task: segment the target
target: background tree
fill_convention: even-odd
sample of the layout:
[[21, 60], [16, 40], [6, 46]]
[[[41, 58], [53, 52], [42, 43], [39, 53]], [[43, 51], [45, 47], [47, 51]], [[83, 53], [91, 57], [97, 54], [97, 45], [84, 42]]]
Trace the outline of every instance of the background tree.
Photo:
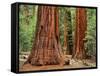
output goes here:
[[19, 26], [20, 24], [19, 29], [19, 48], [20, 52], [19, 50], [20, 53], [24, 51], [25, 52], [30, 51], [32, 47], [33, 42], [32, 44], [34, 37], [35, 28], [37, 17], [37, 6], [29, 5], [20, 5], [19, 16]]
[[59, 25], [60, 23], [60, 36], [61, 42], [63, 49], [63, 50], [65, 54], [72, 54], [73, 44], [72, 38], [73, 40], [72, 35], [72, 27], [71, 14], [71, 9], [66, 7], [61, 7], [59, 8], [60, 14], [59, 21], [60, 19], [59, 23], [60, 21]]
[[[79, 58], [83, 59], [84, 57], [86, 58], [90, 58], [93, 62], [93, 59], [96, 60], [96, 9], [94, 8], [84, 8], [79, 10], [79, 8], [73, 7], [52, 7], [54, 8], [46, 7], [39, 7], [39, 9], [38, 10], [38, 5], [20, 5], [19, 14], [19, 53], [20, 67], [27, 59], [28, 55], [29, 56], [28, 60], [29, 63], [34, 64], [33, 61], [36, 58], [37, 62], [36, 60], [36, 65], [40, 65], [37, 63], [38, 60], [38, 63], [42, 63], [41, 65], [53, 64], [54, 61], [54, 63], [55, 64], [60, 64], [60, 62], [63, 62], [65, 60], [65, 64], [68, 58], [65, 58], [65, 57], [73, 55], [74, 58]], [[77, 45], [74, 43], [78, 43], [80, 44], [78, 48], [81, 52], [78, 53], [75, 49], [78, 44]], [[51, 24], [53, 24], [54, 22], [54, 25], [52, 31], [53, 33], [50, 32], [51, 28], [49, 28]], [[83, 53], [80, 49], [81, 48], [83, 48], [83, 49], [85, 53], [83, 58]], [[54, 47], [55, 41], [57, 42], [57, 47]], [[43, 51], [39, 52], [40, 48], [43, 47]], [[61, 53], [63, 52], [66, 51], [66, 56]], [[58, 53], [56, 53], [55, 59], [53, 60], [55, 54], [54, 53], [56, 52], [58, 51]], [[86, 12], [82, 13], [83, 9], [85, 9]], [[59, 48], [58, 44], [60, 44], [61, 42], [61, 47]], [[86, 27], [86, 29], [85, 31], [81, 31], [85, 28]], [[43, 13], [43, 11], [47, 11], [47, 13]], [[82, 36], [81, 33], [85, 35], [85, 37]], [[51, 59], [51, 52], [53, 53], [52, 57]], [[72, 48], [74, 48], [74, 50], [72, 53]], [[67, 48], [64, 50], [63, 46], [64, 47]], [[44, 49], [47, 49], [47, 51], [44, 51]], [[58, 50], [56, 51], [53, 50], [57, 49], [59, 49]], [[31, 55], [30, 53], [31, 49], [32, 51]], [[50, 61], [52, 60], [52, 64], [51, 62], [47, 62]], [[64, 60], [62, 58], [64, 55]], [[45, 60], [41, 61], [43, 57], [43, 59]], [[86, 20], [84, 20], [85, 18], [86, 16]], [[45, 54], [47, 54], [47, 58], [46, 56]], [[46, 59], [49, 61], [45, 61]], [[62, 49], [62, 51], [59, 50]], [[78, 9], [77, 11], [75, 10]], [[44, 27], [45, 24], [45, 29]], [[82, 29], [81, 27], [82, 24]], [[59, 26], [59, 31], [58, 29]], [[82, 38], [79, 37], [84, 37]], [[39, 38], [39, 43], [38, 41]], [[83, 43], [82, 40], [82, 39], [83, 39]], [[53, 49], [52, 51], [50, 50]], [[86, 25], [85, 27], [85, 23]], [[58, 31], [58, 35], [57, 33]], [[77, 33], [77, 37], [76, 35]], [[36, 49], [37, 47], [38, 49]], [[37, 51], [35, 50], [39, 50]], [[59, 53], [60, 55], [58, 55]], [[69, 53], [70, 55], [68, 55]], [[40, 56], [41, 54], [42, 56]], [[32, 59], [33, 57], [34, 59]], [[43, 8], [45, 9], [42, 9]], [[84, 28], [83, 26], [84, 25]], [[43, 55], [42, 54], [43, 52]], [[57, 57], [58, 56], [60, 57]], [[61, 55], [61, 57], [60, 56]]]
[[85, 39], [86, 32], [87, 28], [87, 18], [86, 9], [84, 8], [77, 8], [76, 11], [76, 23], [75, 36], [75, 42], [74, 47], [75, 45], [74, 50], [74, 54], [73, 52], [74, 58], [76, 58], [83, 59], [85, 56], [85, 49], [84, 44], [86, 40]]
[[87, 32], [86, 36], [87, 42], [85, 45], [86, 51], [86, 55], [89, 56], [94, 57], [95, 60], [96, 58], [95, 59], [96, 55], [96, 9], [91, 8], [93, 9], [89, 8], [87, 10], [87, 24], [88, 24], [87, 28]]

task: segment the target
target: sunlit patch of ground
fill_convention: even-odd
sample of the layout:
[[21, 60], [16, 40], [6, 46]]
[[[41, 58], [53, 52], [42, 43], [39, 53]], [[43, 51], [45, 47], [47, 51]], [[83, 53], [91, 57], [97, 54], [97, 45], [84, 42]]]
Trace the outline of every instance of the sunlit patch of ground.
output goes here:
[[72, 59], [70, 55], [65, 56], [68, 57], [64, 59], [66, 60], [69, 59], [69, 64], [67, 65], [62, 65], [64, 66], [58, 65], [52, 65], [38, 66], [34, 66], [30, 64], [26, 64], [24, 65], [22, 64], [26, 61], [27, 57], [26, 55], [22, 55], [24, 56], [20, 56], [20, 60], [19, 63], [20, 61], [19, 65], [19, 69], [20, 67], [19, 71], [30, 71], [43, 70], [52, 70], [63, 69], [67, 69], [80, 68], [87, 68], [96, 67], [96, 62], [90, 59], [80, 60], [76, 60]]

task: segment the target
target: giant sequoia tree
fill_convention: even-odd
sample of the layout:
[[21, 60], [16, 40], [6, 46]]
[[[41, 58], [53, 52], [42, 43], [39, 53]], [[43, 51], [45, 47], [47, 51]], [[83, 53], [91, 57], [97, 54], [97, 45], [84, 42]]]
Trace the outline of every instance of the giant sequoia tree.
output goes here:
[[86, 13], [86, 9], [84, 8], [77, 8], [76, 11], [76, 23], [75, 36], [75, 40], [74, 49], [74, 53], [73, 54], [74, 58], [78, 58], [81, 59], [85, 57], [85, 48], [84, 50], [85, 47], [84, 46], [85, 40], [86, 42], [85, 37], [87, 26], [87, 22]]
[[56, 7], [52, 6], [39, 6], [38, 9], [38, 19], [36, 29], [36, 33], [34, 42], [32, 50], [29, 56], [27, 61], [26, 62], [31, 64], [34, 65], [42, 65], [57, 64], [63, 64], [64, 62], [63, 54], [61, 48], [59, 36], [58, 20], [58, 9]]

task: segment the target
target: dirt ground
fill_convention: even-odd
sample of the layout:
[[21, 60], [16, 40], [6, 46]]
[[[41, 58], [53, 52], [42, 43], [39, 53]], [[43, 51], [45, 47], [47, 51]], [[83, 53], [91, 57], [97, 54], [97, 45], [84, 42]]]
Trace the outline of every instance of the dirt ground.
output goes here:
[[39, 66], [34, 66], [30, 64], [25, 64], [24, 66], [20, 67], [19, 71], [30, 71], [43, 70], [54, 70], [61, 69], [65, 69], [78, 68], [85, 68], [96, 67], [96, 66], [95, 62], [92, 62], [88, 60], [88, 62], [86, 63], [80, 61], [72, 63], [73, 64], [66, 65], [60, 66], [62, 65], [53, 65]]
[[34, 66], [30, 64], [27, 64], [23, 65], [25, 61], [26, 61], [29, 54], [30, 53], [25, 53], [21, 55], [20, 54], [19, 65], [19, 71], [31, 71], [44, 70], [51, 70], [64, 69], [78, 68], [85, 68], [96, 67], [96, 61], [95, 61], [92, 59], [78, 60], [72, 59], [71, 55], [67, 55], [65, 58], [65, 60], [69, 59], [69, 64], [67, 65], [62, 65], [64, 66], [58, 65], [52, 65], [38, 66]]

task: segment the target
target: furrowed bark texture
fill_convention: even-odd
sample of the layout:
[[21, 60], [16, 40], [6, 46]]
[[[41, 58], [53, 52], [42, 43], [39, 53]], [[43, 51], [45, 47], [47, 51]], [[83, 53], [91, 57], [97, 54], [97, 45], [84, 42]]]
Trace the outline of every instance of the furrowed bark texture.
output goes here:
[[52, 6], [39, 6], [38, 9], [38, 17], [36, 29], [36, 35], [34, 43], [33, 48], [28, 58], [27, 62], [33, 65], [43, 65], [58, 64], [62, 64], [64, 63], [62, 50], [61, 48], [59, 36], [58, 19], [58, 9], [56, 7]]
[[84, 8], [77, 8], [76, 11], [76, 25], [75, 38], [75, 42], [74, 47], [75, 45], [74, 51], [74, 55], [73, 53], [74, 57], [75, 58], [83, 59], [85, 56], [84, 44], [85, 34], [87, 28], [87, 24], [86, 13], [86, 9]]

